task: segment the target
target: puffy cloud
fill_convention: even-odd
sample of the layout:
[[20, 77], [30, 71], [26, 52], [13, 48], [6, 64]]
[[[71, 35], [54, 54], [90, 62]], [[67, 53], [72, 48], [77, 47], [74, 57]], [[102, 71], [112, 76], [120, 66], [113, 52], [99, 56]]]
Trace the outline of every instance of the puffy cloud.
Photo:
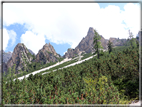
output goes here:
[[8, 45], [8, 42], [10, 38], [9, 37], [8, 31], [5, 29], [3, 29], [3, 50], [7, 50], [6, 49]]
[[9, 36], [12, 41], [11, 42], [11, 46], [12, 44], [13, 46], [16, 41], [16, 36], [17, 36], [16, 32], [15, 32], [12, 30], [8, 30], [8, 32]]
[[135, 36], [135, 38], [138, 33], [139, 30], [140, 32], [140, 14], [141, 10], [140, 9], [140, 5], [131, 3], [127, 4], [124, 6], [124, 8], [125, 11], [122, 12], [122, 17], [126, 25], [126, 28], [130, 29], [133, 33]]
[[7, 50], [6, 49], [8, 45], [10, 39], [11, 41], [11, 46], [14, 45], [14, 44], [16, 40], [16, 32], [15, 32], [12, 30], [8, 30], [4, 28], [3, 31], [3, 50]]
[[[29, 30], [32, 35], [33, 33], [33, 38], [39, 38], [38, 34], [39, 35], [45, 35], [46, 37], [41, 36], [42, 40], [38, 40], [41, 41], [45, 41], [45, 39], [47, 39], [54, 43], [59, 44], [67, 43], [71, 45], [71, 48], [75, 48], [81, 40], [81, 39], [87, 35], [87, 32], [90, 26], [91, 27], [96, 28], [100, 35], [101, 35], [107, 39], [109, 39], [109, 37], [126, 38], [128, 37], [128, 29], [130, 29], [131, 28], [135, 35], [139, 29], [140, 23], [137, 21], [139, 17], [140, 19], [140, 12], [137, 11], [140, 9], [139, 5], [131, 4], [129, 4], [125, 5], [124, 10], [126, 11], [121, 11], [119, 7], [114, 5], [110, 5], [105, 8], [100, 8], [99, 4], [95, 3], [38, 3], [15, 3], [9, 4], [11, 3], [7, 3], [3, 5], [3, 9], [4, 25], [8, 26], [15, 23], [19, 23], [21, 24], [25, 23], [25, 27]], [[33, 43], [33, 39], [31, 39], [26, 36], [27, 38], [22, 41], [28, 44], [31, 44], [29, 45], [31, 49], [36, 48], [34, 47], [36, 46], [29, 43]], [[130, 13], [131, 11], [131, 16], [136, 16], [134, 17], [130, 17]], [[36, 53], [38, 49], [35, 49], [35, 53]], [[41, 48], [41, 46], [38, 47]]]
[[21, 43], [24, 43], [28, 49], [31, 49], [36, 55], [38, 53], [39, 49], [40, 49], [44, 46], [42, 45], [45, 45], [45, 39], [44, 35], [40, 34], [34, 34], [34, 33], [30, 31], [26, 31], [24, 35], [23, 33], [21, 37], [20, 40], [21, 38]]

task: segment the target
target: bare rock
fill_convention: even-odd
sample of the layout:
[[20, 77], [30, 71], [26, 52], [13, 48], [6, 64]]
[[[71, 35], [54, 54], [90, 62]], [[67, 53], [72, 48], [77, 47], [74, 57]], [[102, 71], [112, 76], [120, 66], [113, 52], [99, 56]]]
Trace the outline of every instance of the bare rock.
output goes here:
[[60, 58], [60, 55], [56, 53], [56, 52], [54, 48], [50, 43], [48, 44], [46, 43], [41, 50], [39, 50], [38, 54], [36, 56], [36, 62], [39, 62], [45, 64], [51, 62], [55, 62], [59, 60], [56, 58]]
[[126, 42], [128, 40], [124, 39], [112, 38], [112, 37], [108, 40], [110, 40], [111, 43], [112, 41], [113, 46], [123, 46]]
[[[71, 50], [71, 51], [68, 50], [63, 57], [66, 58], [66, 57], [71, 58], [75, 56], [75, 54], [80, 54], [78, 53], [84, 51], [86, 53], [90, 53], [95, 51], [94, 46], [94, 42], [93, 44], [94, 38], [94, 29], [91, 27], [90, 27], [87, 34], [85, 38], [83, 38], [76, 48]], [[110, 40], [113, 44], [115, 46], [120, 46], [124, 45], [124, 44], [126, 41], [126, 39], [120, 39], [114, 38], [110, 38]], [[107, 49], [107, 46], [108, 40], [106, 39], [101, 35], [100, 34], [101, 40], [100, 41], [103, 48], [103, 49]]]
[[71, 58], [75, 56], [74, 51], [74, 49], [69, 48], [63, 57], [64, 58]]
[[26, 69], [27, 64], [29, 63], [30, 64], [33, 58], [32, 56], [26, 47], [23, 43], [18, 43], [14, 49], [13, 54], [12, 52], [12, 56], [7, 63], [7, 70], [10, 66], [12, 68], [15, 63], [16, 65], [16, 69], [15, 67], [16, 72], [19, 70], [24, 70], [24, 66]]

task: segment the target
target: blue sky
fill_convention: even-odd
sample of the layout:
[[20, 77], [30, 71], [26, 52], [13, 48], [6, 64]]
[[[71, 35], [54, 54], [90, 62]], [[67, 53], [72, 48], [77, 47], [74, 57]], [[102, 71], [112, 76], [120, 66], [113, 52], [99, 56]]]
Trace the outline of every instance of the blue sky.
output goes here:
[[128, 29], [130, 29], [135, 37], [140, 29], [140, 8], [139, 4], [133, 3], [87, 3], [80, 3], [82, 4], [77, 3], [73, 4], [74, 3], [61, 4], [63, 3], [54, 3], [49, 5], [49, 3], [40, 4], [36, 3], [32, 4], [32, 3], [27, 4], [25, 3], [21, 4], [15, 3], [17, 4], [4, 3], [3, 8], [3, 45], [3, 50], [7, 52], [9, 51], [13, 51], [15, 46], [19, 43], [24, 43], [28, 49], [31, 49], [36, 55], [38, 51], [42, 48], [45, 43], [50, 43], [59, 54], [62, 55], [66, 52], [68, 48], [75, 48], [79, 43], [87, 34], [89, 27], [92, 27], [98, 31], [100, 35], [107, 39], [111, 37], [122, 38], [128, 38]]

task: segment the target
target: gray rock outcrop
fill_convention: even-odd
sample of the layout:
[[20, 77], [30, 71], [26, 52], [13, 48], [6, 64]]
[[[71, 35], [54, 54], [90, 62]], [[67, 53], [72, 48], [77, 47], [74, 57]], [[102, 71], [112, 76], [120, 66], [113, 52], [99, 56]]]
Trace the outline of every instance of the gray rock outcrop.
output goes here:
[[30, 64], [32, 62], [33, 58], [31, 54], [23, 43], [18, 43], [14, 49], [13, 54], [12, 52], [12, 56], [7, 63], [7, 70], [10, 66], [12, 68], [14, 64], [16, 65], [15, 69], [17, 74], [18, 70], [23, 70], [21, 71], [26, 70], [27, 63], [28, 64]]
[[36, 56], [36, 62], [40, 62], [42, 64], [46, 64], [50, 62], [54, 62], [58, 61], [58, 58], [62, 57], [58, 54], [56, 52], [54, 48], [50, 43], [48, 44], [46, 43], [41, 50], [40, 49]]
[[[94, 43], [93, 45], [94, 37], [94, 29], [91, 27], [90, 27], [87, 34], [85, 38], [84, 37], [75, 49], [73, 49], [69, 50], [69, 48], [63, 57], [66, 58], [66, 57], [71, 58], [75, 56], [77, 54], [79, 54], [79, 52], [83, 52], [84, 51], [86, 53], [90, 53], [95, 51], [94, 48]], [[121, 39], [113, 38], [108, 39], [113, 43], [114, 46], [120, 46], [124, 45], [124, 44], [126, 41], [126, 39]], [[101, 35], [100, 34], [101, 40], [100, 41], [103, 48], [103, 49], [107, 49], [107, 46], [108, 40], [106, 39]]]

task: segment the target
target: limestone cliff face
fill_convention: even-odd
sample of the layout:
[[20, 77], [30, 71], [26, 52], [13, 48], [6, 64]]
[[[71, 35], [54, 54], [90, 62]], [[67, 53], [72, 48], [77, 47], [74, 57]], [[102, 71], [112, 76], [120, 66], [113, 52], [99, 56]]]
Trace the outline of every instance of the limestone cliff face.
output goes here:
[[7, 63], [7, 70], [10, 66], [12, 68], [15, 63], [16, 65], [15, 71], [16, 69], [16, 71], [20, 70], [24, 70], [24, 66], [26, 69], [27, 63], [31, 63], [31, 62], [33, 58], [32, 56], [26, 47], [23, 43], [18, 43], [14, 49], [13, 54], [12, 52], [12, 56]]
[[64, 58], [71, 58], [75, 56], [74, 51], [74, 49], [69, 48], [63, 57]]
[[50, 43], [48, 44], [46, 43], [41, 50], [39, 50], [38, 54], [36, 56], [36, 62], [39, 62], [45, 64], [51, 62], [55, 62], [59, 60], [56, 58], [60, 58], [60, 55], [58, 55], [53, 47]]
[[78, 46], [74, 49], [70, 49], [69, 51], [69, 48], [63, 57], [66, 58], [66, 57], [71, 58], [75, 56], [77, 56], [75, 55], [80, 53], [78, 52], [86, 51], [84, 52], [89, 53], [93, 51], [93, 47], [94, 45], [93, 44], [94, 30], [92, 27], [90, 27], [86, 37], [82, 39]]
[[93, 51], [93, 45], [94, 47], [93, 42], [94, 38], [93, 40], [94, 36], [94, 29], [91, 27], [90, 27], [86, 37], [82, 39], [78, 46], [74, 49], [77, 50], [75, 49], [79, 49], [79, 51], [85, 51], [87, 53], [91, 53], [89, 52]]
[[126, 42], [128, 40], [124, 39], [112, 38], [108, 39], [113, 43], [114, 46], [123, 46]]
[[[71, 58], [75, 56], [75, 54], [79, 54], [77, 53], [85, 51], [83, 52], [87, 53], [90, 53], [95, 51], [93, 47], [94, 47], [93, 40], [94, 42], [94, 30], [91, 26], [88, 31], [87, 36], [81, 40], [81, 41], [76, 48], [69, 51], [70, 50], [67, 51], [63, 57], [65, 58], [66, 57]], [[121, 39], [113, 38], [108, 39], [113, 43], [114, 46], [120, 46], [124, 45], [124, 44], [126, 41], [126, 39]], [[101, 40], [100, 41], [103, 48], [106, 49], [107, 49], [107, 46], [108, 40], [106, 39], [101, 35], [100, 34]]]
[[[90, 53], [95, 51], [93, 47], [94, 47], [93, 41], [94, 39], [94, 30], [91, 26], [88, 31], [87, 36], [81, 40], [81, 41], [75, 49], [72, 49], [72, 51], [67, 51], [67, 53], [62, 57], [66, 58], [65, 57], [71, 58], [75, 56], [75, 54], [79, 54], [79, 52], [83, 52], [84, 51], [86, 53]], [[107, 40], [105, 40], [101, 35], [101, 41], [102, 45], [106, 50], [106, 46]]]
[[105, 39], [101, 34], [101, 41], [100, 39], [102, 47], [105, 49], [107, 49], [107, 44], [109, 40]]

